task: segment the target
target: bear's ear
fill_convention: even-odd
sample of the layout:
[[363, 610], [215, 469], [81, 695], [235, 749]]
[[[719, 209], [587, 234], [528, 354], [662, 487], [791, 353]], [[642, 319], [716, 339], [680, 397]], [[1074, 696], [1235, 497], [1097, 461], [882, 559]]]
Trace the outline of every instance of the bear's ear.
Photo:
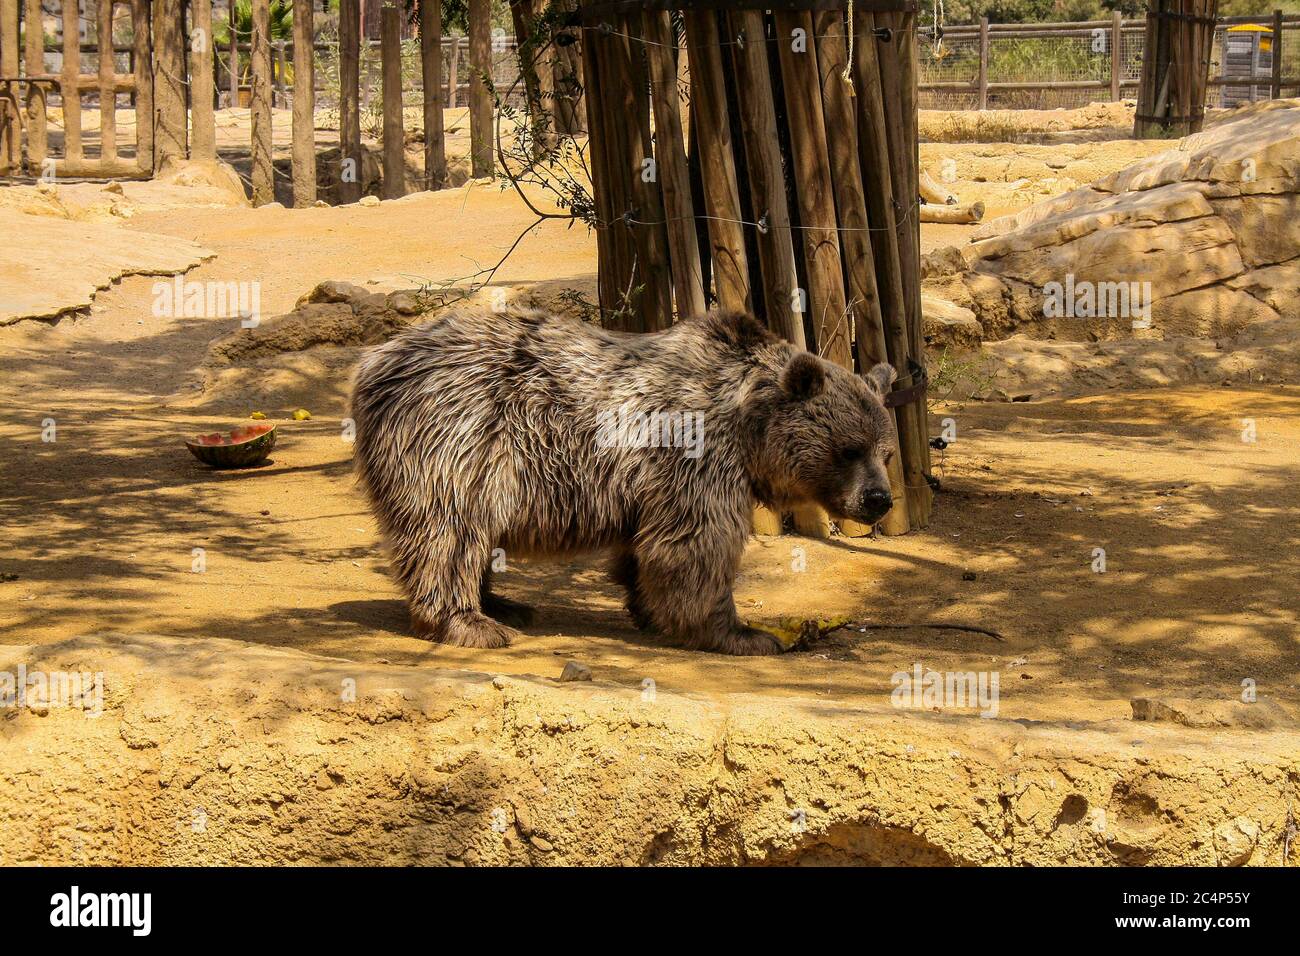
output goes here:
[[781, 388], [788, 397], [798, 400], [808, 400], [822, 393], [825, 385], [825, 372], [818, 358], [807, 352], [798, 352], [790, 360], [781, 374]]
[[888, 393], [897, 376], [896, 370], [887, 363], [879, 363], [869, 370], [864, 376], [867, 386], [883, 399]]

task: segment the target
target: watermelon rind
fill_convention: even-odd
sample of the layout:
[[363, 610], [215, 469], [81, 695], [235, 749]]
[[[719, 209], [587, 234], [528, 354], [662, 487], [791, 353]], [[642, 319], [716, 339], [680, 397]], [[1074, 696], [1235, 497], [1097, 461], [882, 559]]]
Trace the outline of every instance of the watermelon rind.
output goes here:
[[194, 456], [204, 463], [214, 468], [225, 469], [250, 467], [259, 464], [265, 460], [275, 445], [277, 432], [274, 426], [268, 432], [239, 443], [224, 445], [203, 445], [186, 440], [186, 445]]

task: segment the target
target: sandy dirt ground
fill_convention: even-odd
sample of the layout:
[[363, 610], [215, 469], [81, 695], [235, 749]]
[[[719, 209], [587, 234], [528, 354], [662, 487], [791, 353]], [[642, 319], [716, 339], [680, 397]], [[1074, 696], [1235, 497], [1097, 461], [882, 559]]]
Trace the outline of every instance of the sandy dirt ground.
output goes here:
[[[0, 328], [0, 642], [32, 656], [96, 635], [158, 635], [177, 657], [190, 642], [210, 661], [273, 650], [309, 669], [317, 654], [369, 670], [393, 667], [407, 680], [466, 671], [550, 682], [569, 659], [587, 664], [601, 687], [637, 689], [649, 679], [662, 691], [720, 707], [733, 695], [760, 695], [774, 721], [797, 720], [780, 703], [888, 710], [892, 675], [917, 665], [943, 671], [997, 671], [1001, 676], [999, 718], [1029, 726], [1084, 729], [1130, 718], [1133, 698], [1234, 700], [1247, 680], [1286, 717], [1300, 711], [1300, 569], [1294, 483], [1300, 461], [1300, 394], [1288, 386], [1182, 387], [1041, 402], [932, 408], [932, 433], [951, 417], [959, 437], [935, 463], [943, 483], [930, 529], [904, 537], [820, 542], [791, 537], [756, 538], [747, 550], [736, 596], [742, 615], [758, 625], [792, 617], [844, 618], [851, 622], [801, 651], [774, 658], [736, 659], [686, 652], [634, 631], [597, 559], [510, 566], [499, 578], [503, 594], [538, 606], [539, 620], [516, 646], [495, 652], [446, 648], [414, 639], [367, 509], [352, 480], [340, 381], [304, 379], [244, 402], [238, 394], [204, 395], [202, 368], [212, 341], [233, 331], [233, 320], [171, 318], [152, 315], [154, 278], [134, 276], [99, 294], [88, 313]], [[285, 312], [316, 283], [334, 278], [385, 291], [465, 276], [497, 260], [528, 220], [515, 199], [491, 186], [472, 185], [367, 208], [152, 210], [134, 216], [119, 227], [190, 240], [217, 254], [186, 274], [193, 280], [259, 281], [264, 314]], [[584, 229], [546, 225], [524, 242], [495, 279], [509, 288], [594, 289], [594, 244]], [[256, 409], [279, 423], [280, 441], [266, 467], [214, 473], [188, 456], [181, 438], [235, 425]], [[40, 740], [25, 717], [0, 722], [1, 740]], [[958, 241], [963, 227], [924, 227], [926, 248]], [[929, 862], [997, 862], [994, 856], [948, 850]], [[1277, 830], [1281, 790], [1260, 799]], [[1100, 860], [1062, 850], [1057, 860], [1123, 861], [1123, 853]], [[976, 626], [999, 636], [930, 627], [935, 624]], [[1246, 761], [1252, 745], [1236, 737], [1230, 752]], [[310, 422], [286, 420], [298, 404], [312, 410]], [[1254, 420], [1256, 441], [1242, 441], [1243, 418]], [[907, 861], [905, 849], [877, 855], [876, 861]], [[6, 237], [5, 256], [19, 254], [20, 238]], [[219, 668], [200, 683], [235, 679]], [[51, 419], [57, 440], [42, 440]]]

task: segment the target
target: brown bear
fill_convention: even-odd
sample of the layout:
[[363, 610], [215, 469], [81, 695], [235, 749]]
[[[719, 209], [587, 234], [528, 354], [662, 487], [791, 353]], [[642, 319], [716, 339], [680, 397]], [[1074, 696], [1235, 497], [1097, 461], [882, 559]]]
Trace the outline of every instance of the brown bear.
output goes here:
[[777, 510], [813, 501], [835, 516], [873, 524], [892, 506], [886, 470], [897, 440], [882, 398], [895, 378], [893, 368], [882, 363], [862, 377], [786, 343], [748, 315], [714, 313], [650, 334], [623, 333], [531, 311], [507, 309], [501, 312], [462, 310], [406, 331], [364, 355], [356, 373], [352, 405], [357, 466], [408, 600], [415, 632], [439, 642], [470, 647], [504, 647], [531, 618], [531, 609], [492, 594], [488, 578], [495, 548], [514, 556], [566, 555], [602, 549], [614, 553], [613, 576], [627, 591], [627, 608], [638, 627], [658, 630], [688, 647], [730, 654], [774, 654], [783, 649], [776, 637], [739, 621], [731, 593], [756, 502]]

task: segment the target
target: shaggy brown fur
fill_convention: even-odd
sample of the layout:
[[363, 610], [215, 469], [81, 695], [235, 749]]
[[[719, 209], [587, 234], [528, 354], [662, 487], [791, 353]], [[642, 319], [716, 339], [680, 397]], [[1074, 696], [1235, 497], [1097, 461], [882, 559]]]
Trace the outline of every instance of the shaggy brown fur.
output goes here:
[[[356, 375], [352, 413], [356, 426], [355, 458], [410, 605], [415, 630], [435, 640], [460, 646], [495, 647], [507, 645], [516, 632], [495, 618], [526, 624], [530, 609], [489, 593], [489, 562], [496, 547], [513, 556], [568, 554], [599, 549], [614, 551], [613, 577], [626, 589], [628, 610], [639, 627], [657, 629], [693, 648], [736, 654], [776, 654], [782, 647], [772, 635], [739, 622], [731, 592], [756, 501], [778, 510], [800, 502], [817, 502], [835, 516], [873, 523], [891, 507], [885, 465], [895, 448], [895, 432], [881, 400], [895, 374], [883, 364], [862, 378], [777, 339], [748, 315], [711, 314], [653, 334], [624, 334], [540, 313], [463, 311], [407, 331], [363, 356]], [[644, 447], [633, 430], [611, 445], [609, 423], [622, 410], [702, 414], [702, 437], [697, 447]]]

